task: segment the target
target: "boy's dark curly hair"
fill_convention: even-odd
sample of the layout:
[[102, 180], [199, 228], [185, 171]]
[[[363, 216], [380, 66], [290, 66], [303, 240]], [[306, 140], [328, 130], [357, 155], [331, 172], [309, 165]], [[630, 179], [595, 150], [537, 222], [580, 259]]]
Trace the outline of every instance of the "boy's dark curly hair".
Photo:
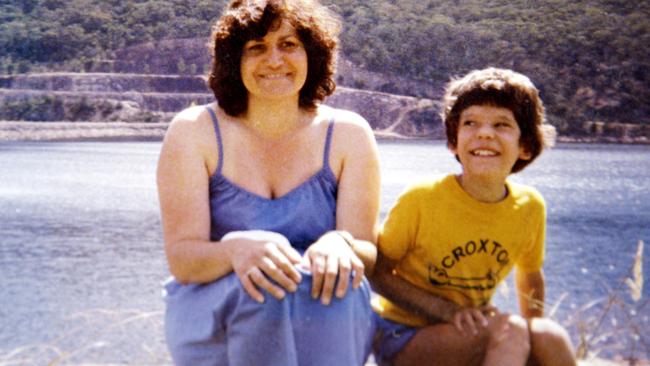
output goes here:
[[515, 173], [521, 171], [537, 157], [541, 154], [543, 148], [553, 146], [555, 138], [555, 127], [545, 123], [545, 111], [537, 89], [527, 76], [507, 69], [488, 68], [486, 69], [473, 71], [461, 78], [451, 80], [446, 87], [443, 99], [441, 117], [445, 125], [448, 146], [455, 148], [457, 144], [458, 128], [461, 113], [466, 109], [474, 105], [489, 105], [506, 108], [512, 111], [521, 131], [520, 144], [530, 154], [531, 158], [527, 160], [518, 159], [510, 172]]

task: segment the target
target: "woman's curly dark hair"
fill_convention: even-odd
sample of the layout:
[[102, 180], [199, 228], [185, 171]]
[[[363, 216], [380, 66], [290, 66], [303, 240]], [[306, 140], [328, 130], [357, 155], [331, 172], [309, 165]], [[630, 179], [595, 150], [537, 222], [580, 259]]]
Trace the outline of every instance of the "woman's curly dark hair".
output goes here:
[[489, 105], [506, 108], [511, 110], [521, 131], [519, 143], [532, 157], [527, 160], [518, 159], [510, 172], [515, 173], [521, 171], [537, 157], [541, 154], [543, 148], [553, 146], [556, 134], [555, 128], [545, 122], [545, 110], [537, 89], [527, 76], [507, 69], [488, 68], [473, 71], [461, 78], [452, 80], [447, 84], [442, 102], [441, 117], [445, 125], [448, 146], [457, 147], [458, 126], [461, 113], [466, 109], [474, 105]]
[[213, 54], [212, 69], [208, 77], [208, 83], [221, 107], [228, 115], [239, 116], [248, 109], [248, 92], [243, 83], [241, 76], [240, 63], [245, 43], [251, 40], [261, 38], [273, 27], [278, 25], [278, 20], [287, 20], [295, 29], [306, 50], [308, 63], [307, 78], [299, 94], [299, 104], [301, 108], [312, 109], [326, 97], [334, 92], [336, 86], [334, 79], [340, 24], [339, 18], [330, 10], [314, 0], [234, 0], [229, 3], [224, 13], [213, 28], [211, 45]]

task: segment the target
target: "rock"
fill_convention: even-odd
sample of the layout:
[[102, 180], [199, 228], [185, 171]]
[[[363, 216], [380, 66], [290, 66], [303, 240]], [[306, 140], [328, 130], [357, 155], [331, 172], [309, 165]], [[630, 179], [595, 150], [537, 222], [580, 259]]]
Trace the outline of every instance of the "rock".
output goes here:
[[[215, 100], [202, 77], [196, 76], [89, 73], [44, 73], [6, 76], [0, 76], [0, 119], [36, 121], [81, 121], [162, 122], [169, 121], [174, 113], [194, 104], [206, 104]], [[366, 118], [374, 129], [386, 136], [442, 138], [441, 125], [437, 112], [439, 104], [432, 100], [342, 87], [338, 87], [333, 95], [326, 99], [325, 104], [358, 112]]]

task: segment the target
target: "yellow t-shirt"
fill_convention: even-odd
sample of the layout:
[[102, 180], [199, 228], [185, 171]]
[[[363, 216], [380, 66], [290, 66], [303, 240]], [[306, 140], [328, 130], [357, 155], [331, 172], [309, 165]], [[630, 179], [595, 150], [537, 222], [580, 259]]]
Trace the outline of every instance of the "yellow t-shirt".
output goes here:
[[[489, 303], [497, 285], [504, 279], [514, 266], [526, 273], [540, 270], [543, 266], [546, 215], [544, 199], [533, 187], [507, 182], [508, 196], [498, 203], [483, 203], [474, 199], [463, 190], [452, 174], [442, 179], [418, 183], [405, 191], [391, 210], [380, 233], [378, 248], [383, 255], [398, 262], [396, 274], [416, 286], [438, 296], [443, 297], [463, 306], [481, 306]], [[422, 326], [428, 323], [425, 319], [410, 313], [381, 296], [373, 307], [382, 317], [411, 326]]]

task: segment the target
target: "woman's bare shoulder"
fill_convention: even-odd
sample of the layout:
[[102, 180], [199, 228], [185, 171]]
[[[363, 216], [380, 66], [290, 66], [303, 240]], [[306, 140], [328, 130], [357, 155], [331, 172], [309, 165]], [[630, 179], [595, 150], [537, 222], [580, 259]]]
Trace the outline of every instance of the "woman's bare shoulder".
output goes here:
[[195, 138], [204, 134], [212, 128], [212, 124], [209, 112], [205, 106], [191, 106], [177, 113], [172, 120], [167, 131], [167, 135], [174, 137], [178, 135], [179, 138]]
[[366, 119], [358, 113], [350, 110], [335, 108], [323, 105], [319, 107], [319, 114], [321, 114], [328, 120], [333, 120], [336, 124], [336, 129], [343, 129], [347, 134], [352, 133], [364, 134], [373, 133], [370, 125]]
[[322, 112], [326, 120], [333, 120], [335, 124], [333, 134], [333, 144], [335, 153], [339, 152], [343, 156], [353, 156], [369, 154], [376, 149], [376, 142], [373, 131], [369, 123], [359, 114], [353, 111], [329, 107], [325, 107]]

